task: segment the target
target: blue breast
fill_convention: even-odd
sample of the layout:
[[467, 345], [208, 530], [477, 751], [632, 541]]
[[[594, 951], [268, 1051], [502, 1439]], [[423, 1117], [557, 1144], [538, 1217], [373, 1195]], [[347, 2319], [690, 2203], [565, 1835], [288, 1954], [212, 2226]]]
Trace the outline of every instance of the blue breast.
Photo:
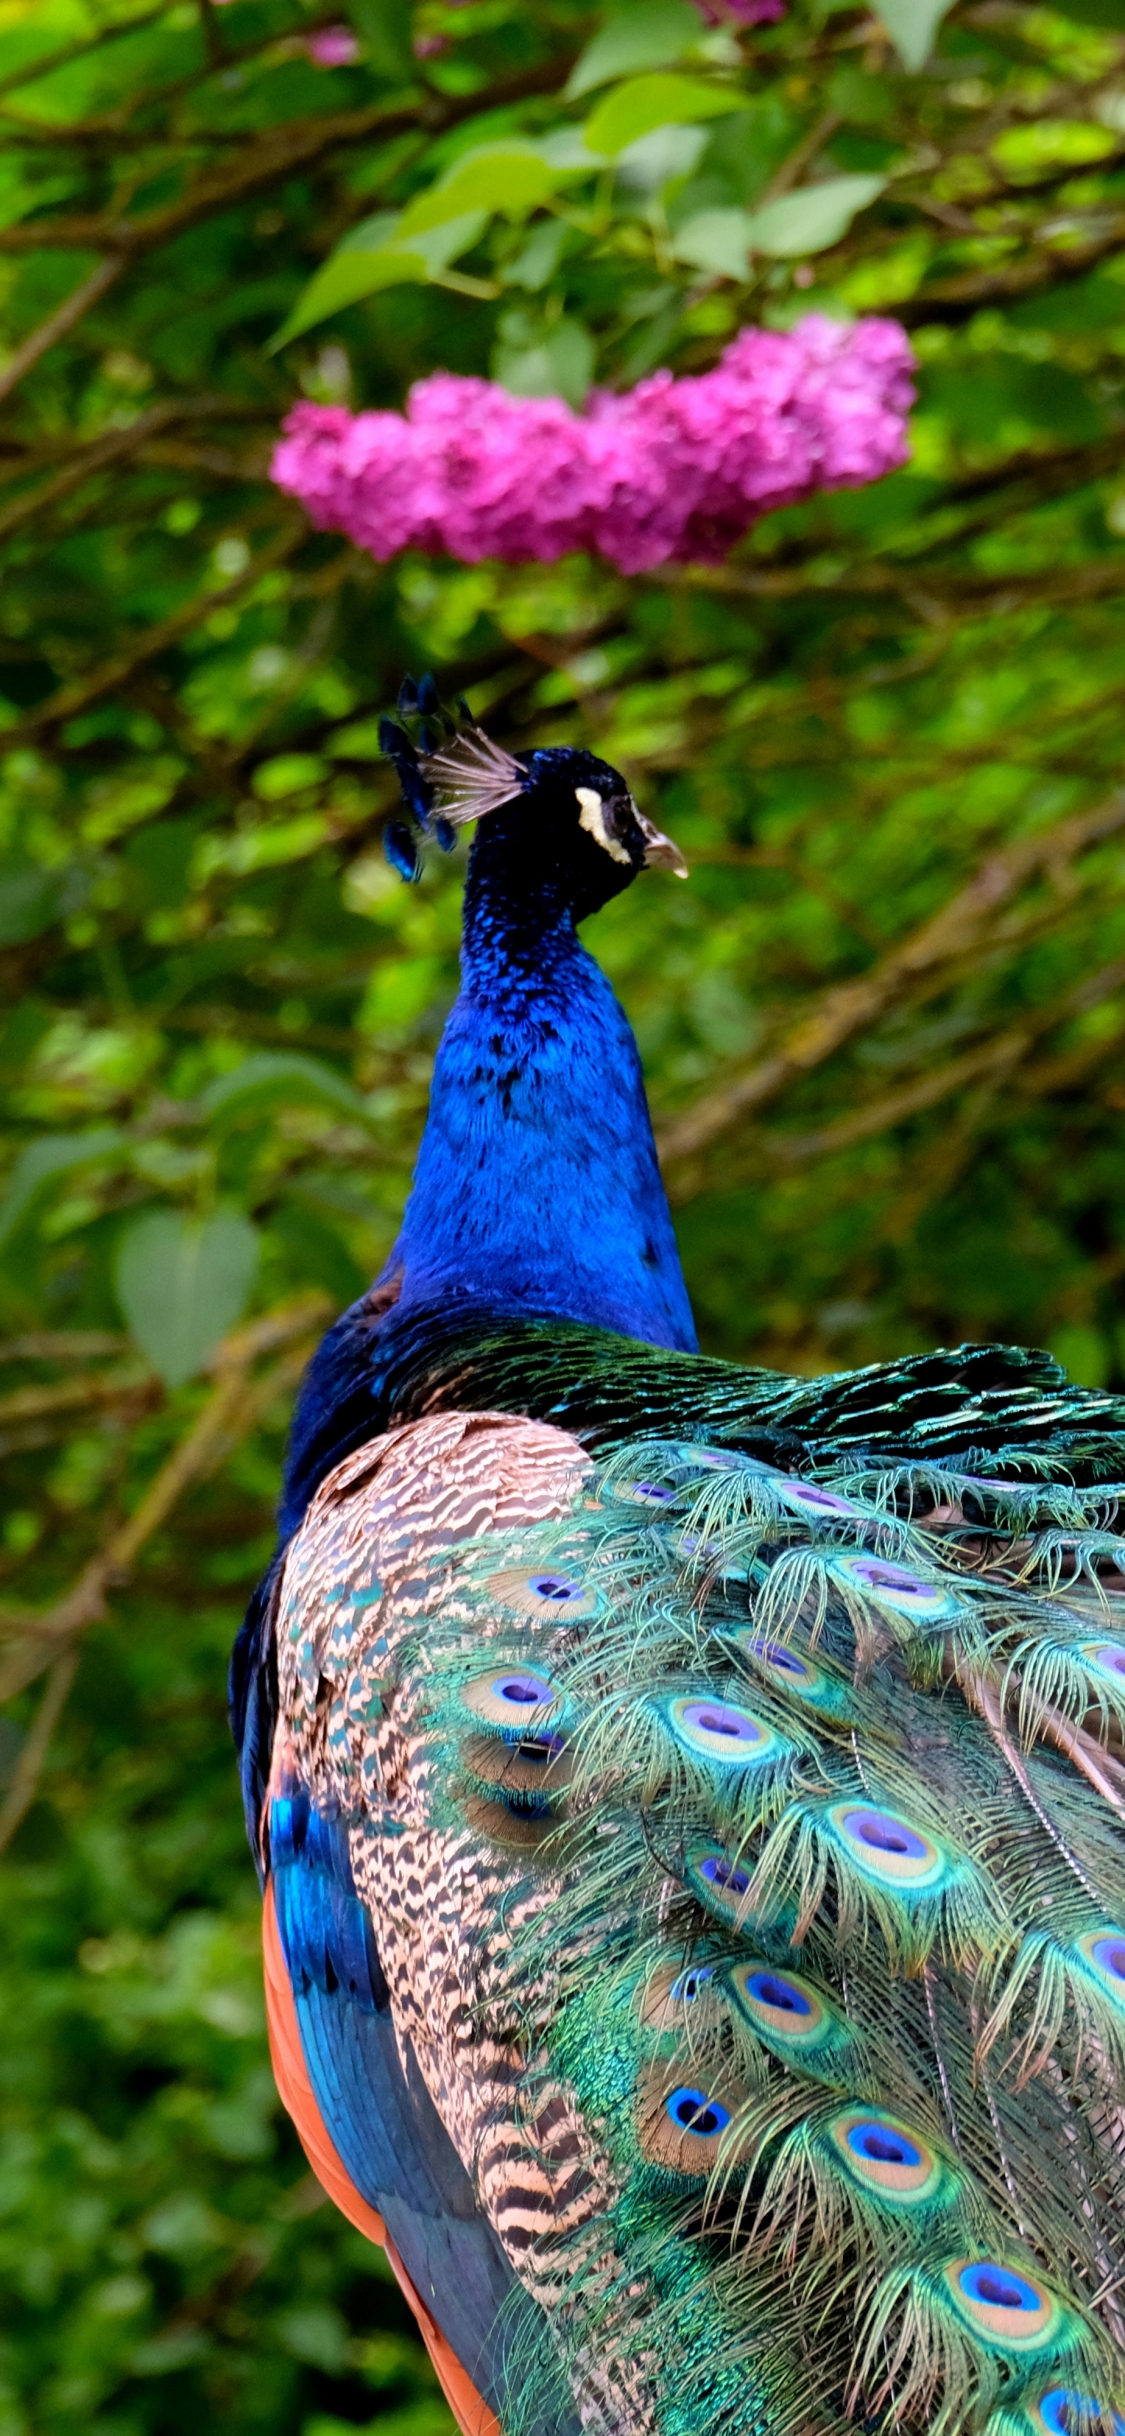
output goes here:
[[466, 956], [466, 982], [447, 1025], [436, 1062], [429, 1116], [400, 1236], [387, 1268], [401, 1269], [403, 1311], [454, 1293], [514, 1313], [580, 1320], [659, 1345], [691, 1352], [697, 1341], [657, 1161], [636, 1047], [628, 1023], [607, 982], [569, 928], [541, 946], [533, 973]]

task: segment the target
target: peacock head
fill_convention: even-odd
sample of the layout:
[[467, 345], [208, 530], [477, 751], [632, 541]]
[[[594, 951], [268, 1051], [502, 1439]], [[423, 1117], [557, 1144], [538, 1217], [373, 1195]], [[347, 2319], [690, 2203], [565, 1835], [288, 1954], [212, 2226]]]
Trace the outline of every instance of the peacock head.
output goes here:
[[443, 710], [431, 677], [416, 685], [408, 679], [400, 691], [398, 708], [405, 725], [383, 720], [379, 742], [398, 773], [406, 816], [389, 823], [384, 835], [388, 859], [408, 881], [420, 876], [422, 839], [429, 835], [448, 852], [458, 826], [474, 819], [487, 821], [475, 852], [503, 871], [506, 888], [525, 894], [548, 885], [580, 919], [623, 891], [642, 869], [658, 866], [686, 878], [688, 869], [678, 848], [638, 808], [623, 777], [607, 763], [582, 748], [537, 748], [516, 759], [486, 736], [460, 702], [455, 717]]

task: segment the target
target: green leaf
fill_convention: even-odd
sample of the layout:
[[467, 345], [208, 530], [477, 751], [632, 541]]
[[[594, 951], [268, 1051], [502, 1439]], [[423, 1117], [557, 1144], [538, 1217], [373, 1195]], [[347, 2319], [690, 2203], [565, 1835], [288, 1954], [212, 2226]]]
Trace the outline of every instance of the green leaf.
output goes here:
[[241, 1315], [257, 1272], [258, 1233], [247, 1220], [234, 1214], [219, 1215], [200, 1226], [172, 1211], [154, 1210], [137, 1219], [126, 1231], [119, 1248], [115, 1278], [118, 1299], [133, 1337], [169, 1388], [175, 1388], [199, 1371], [216, 1344]]
[[833, 246], [846, 232], [857, 212], [866, 207], [884, 190], [886, 178], [870, 174], [849, 174], [826, 180], [781, 197], [746, 216], [748, 241], [753, 249], [776, 258], [803, 256]]
[[210, 1085], [201, 1096], [200, 1105], [209, 1122], [233, 1123], [265, 1106], [313, 1100], [327, 1104], [354, 1121], [367, 1125], [372, 1123], [364, 1101], [344, 1077], [318, 1059], [298, 1052], [263, 1051], [245, 1058], [239, 1066]]
[[4, 1244], [27, 1216], [37, 1200], [51, 1183], [73, 1170], [104, 1158], [123, 1144], [125, 1137], [118, 1129], [104, 1128], [82, 1134], [46, 1134], [21, 1150], [10, 1175], [7, 1192], [0, 1206], [0, 1245]]
[[700, 269], [744, 281], [748, 274], [748, 251], [750, 243], [750, 214], [735, 208], [717, 208], [692, 215], [677, 231], [672, 241], [672, 249], [676, 258]]
[[685, 0], [641, 0], [641, 4], [624, 7], [610, 15], [580, 56], [564, 90], [568, 99], [573, 99], [619, 77], [671, 64], [698, 45], [703, 30], [698, 12]]
[[659, 126], [695, 123], [745, 108], [745, 96], [733, 88], [675, 73], [656, 73], [635, 79], [611, 92], [594, 110], [584, 129], [587, 149], [615, 158], [630, 144]]
[[476, 243], [486, 224], [487, 214], [481, 210], [460, 214], [416, 236], [408, 247], [389, 240], [390, 231], [398, 231], [402, 215], [386, 214], [364, 224], [370, 230], [382, 222], [389, 237], [369, 249], [360, 245], [355, 230], [314, 276], [271, 344], [274, 351], [331, 315], [390, 285], [427, 281], [456, 257]]
[[[513, 394], [532, 397], [559, 395], [575, 408], [582, 407], [591, 385], [595, 364], [595, 348], [591, 334], [583, 323], [564, 316], [530, 343], [499, 344], [494, 353], [492, 365], [494, 377]], [[522, 315], [507, 318], [522, 320]]]
[[477, 148], [461, 156], [444, 179], [416, 198], [404, 211], [395, 241], [401, 245], [421, 234], [472, 212], [502, 212], [514, 218], [539, 206], [553, 193], [566, 171], [547, 161], [539, 150], [527, 143], [510, 141]]
[[924, 67], [930, 55], [937, 30], [952, 4], [952, 0], [873, 0], [875, 12], [893, 41], [906, 69], [917, 73]]

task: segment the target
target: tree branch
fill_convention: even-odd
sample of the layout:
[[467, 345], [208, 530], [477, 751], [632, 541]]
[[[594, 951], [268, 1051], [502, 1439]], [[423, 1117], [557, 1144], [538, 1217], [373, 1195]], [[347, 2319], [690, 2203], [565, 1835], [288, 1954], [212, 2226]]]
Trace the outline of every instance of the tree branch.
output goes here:
[[292, 121], [272, 128], [243, 147], [240, 157], [204, 174], [177, 199], [130, 220], [113, 213], [77, 214], [52, 220], [18, 222], [0, 231], [0, 252], [27, 253], [47, 248], [84, 249], [108, 247], [133, 259], [174, 238], [211, 213], [225, 211], [261, 189], [316, 165], [330, 152], [377, 134], [385, 138], [419, 125], [435, 137], [480, 112], [561, 88], [573, 64], [574, 52], [567, 52], [501, 81], [487, 91], [452, 97], [429, 91], [410, 104], [379, 104]]
[[[186, 1491], [224, 1460], [233, 1446], [253, 1428], [278, 1395], [295, 1382], [307, 1359], [314, 1333], [330, 1310], [330, 1298], [318, 1292], [227, 1337], [211, 1364], [217, 1380], [214, 1391], [185, 1438], [173, 1450], [129, 1518], [117, 1528], [54, 1607], [38, 1615], [9, 1611], [3, 1619], [14, 1642], [0, 1675], [0, 1701], [10, 1699], [66, 1652], [79, 1634], [104, 1613], [108, 1591], [127, 1577], [142, 1547], [162, 1525]], [[249, 1367], [262, 1353], [285, 1348], [282, 1360], [258, 1380], [248, 1380]]]
[[780, 1042], [776, 1051], [669, 1121], [657, 1134], [658, 1153], [666, 1166], [701, 1149], [734, 1124], [750, 1108], [766, 1105], [797, 1077], [814, 1069], [885, 1011], [919, 979], [955, 955], [963, 955], [978, 938], [983, 924], [1031, 877], [1054, 864], [1071, 861], [1125, 827], [1125, 793], [1117, 793], [1096, 808], [1022, 840], [990, 856], [966, 886], [889, 953], [866, 976], [830, 987]]
[[78, 1660], [77, 1650], [70, 1648], [63, 1652], [51, 1666], [40, 1706], [22, 1745], [9, 1790], [0, 1809], [0, 1854], [8, 1846], [34, 1801], [50, 1742], [75, 1676]]
[[[92, 473], [142, 450], [155, 434], [175, 423], [209, 417], [240, 416], [239, 403], [216, 398], [159, 401], [139, 415], [132, 424], [105, 433], [95, 440], [77, 448], [58, 471], [35, 491], [23, 493], [0, 510], [0, 538], [76, 490]], [[27, 469], [16, 467], [16, 475]]]
[[161, 0], [161, 5], [106, 27], [91, 40], [73, 42], [25, 62], [22, 66], [0, 80], [0, 95], [27, 85], [88, 56], [116, 39], [133, 35], [148, 28], [166, 14], [165, 0]]
[[127, 682], [135, 670], [162, 653], [214, 611], [240, 597], [268, 571], [282, 563], [309, 535], [304, 520], [287, 520], [273, 540], [239, 576], [222, 587], [197, 596], [123, 650], [88, 673], [67, 682], [6, 733], [5, 742], [9, 747], [73, 717]]
[[57, 341], [69, 333], [88, 310], [118, 278], [126, 266], [126, 256], [120, 253], [106, 255], [49, 317], [17, 349], [0, 372], [0, 404], [9, 397], [23, 377]]

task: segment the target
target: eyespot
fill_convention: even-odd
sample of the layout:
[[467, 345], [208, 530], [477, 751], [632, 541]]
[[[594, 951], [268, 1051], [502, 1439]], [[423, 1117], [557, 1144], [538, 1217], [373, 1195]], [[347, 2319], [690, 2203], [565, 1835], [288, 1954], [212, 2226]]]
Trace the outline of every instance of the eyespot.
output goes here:
[[814, 1514], [833, 1515], [850, 1518], [855, 1517], [861, 1510], [850, 1501], [815, 1484], [806, 1482], [797, 1477], [777, 1477], [772, 1484], [785, 1503]]
[[701, 1843], [685, 1855], [684, 1872], [686, 1879], [706, 1909], [742, 1927], [746, 1912], [746, 1900], [752, 1884], [751, 1869], [735, 1860], [718, 1845]]
[[850, 1858], [873, 1880], [922, 1889], [938, 1881], [946, 1864], [940, 1848], [927, 1836], [900, 1815], [882, 1809], [837, 1805], [828, 1815], [848, 1849]]
[[685, 2085], [674, 2090], [666, 2101], [666, 2111], [670, 2119], [678, 2128], [704, 2140], [713, 2140], [728, 2126], [731, 2119], [729, 2111], [719, 2100], [698, 2089], [689, 2088]]
[[805, 1684], [812, 1680], [815, 1672], [796, 1652], [780, 1643], [755, 1636], [746, 1638], [744, 1644], [748, 1651], [790, 1682]]
[[1092, 2436], [1106, 2426], [1111, 2427], [1115, 2436], [1125, 2436], [1125, 2419], [1104, 2400], [1073, 2388], [1055, 2387], [1044, 2393], [1033, 2407], [1035, 2416], [1050, 2436]]
[[537, 1620], [586, 1620], [595, 1615], [598, 1607], [597, 1595], [580, 1577], [565, 1570], [546, 1566], [539, 1568], [511, 1568], [487, 1577], [485, 1588], [511, 1612]]
[[1080, 1654], [1088, 1668], [1109, 1678], [1125, 1690], [1125, 1645], [1114, 1642], [1104, 1642], [1099, 1644], [1083, 1644]]
[[718, 2163], [733, 2162], [725, 2135], [729, 2133], [737, 2110], [744, 2104], [745, 2092], [736, 2082], [705, 2080], [698, 2083], [680, 2080], [675, 2064], [646, 2066], [639, 2080], [637, 2127], [641, 2151], [648, 2161], [683, 2175], [707, 2177]]
[[1079, 1956], [1096, 1978], [1102, 1989], [1120, 2004], [1125, 2004], [1125, 1931], [1106, 1926], [1086, 1933], [1076, 1940], [1076, 1949]]
[[529, 1767], [546, 1767], [559, 1757], [566, 1748], [566, 1737], [556, 1733], [521, 1740], [515, 1747], [518, 1756]]
[[714, 2027], [723, 2017], [722, 1998], [713, 1964], [695, 1963], [677, 1971], [674, 1964], [664, 1962], [656, 1967], [640, 1985], [637, 2001], [640, 2017], [645, 2027], [662, 2035], [682, 2033], [688, 2015], [693, 2036], [702, 2028]]
[[461, 1687], [460, 1702], [476, 1718], [498, 1730], [504, 1740], [522, 1745], [551, 1738], [551, 1712], [558, 1707], [558, 1695], [547, 1678], [535, 1671], [516, 1666], [503, 1669], [495, 1667]]
[[749, 1890], [750, 1880], [748, 1873], [728, 1860], [726, 1855], [708, 1855], [700, 1865], [701, 1874], [707, 1883], [729, 1896], [740, 1898]]
[[713, 1469], [731, 1472], [746, 1468], [743, 1459], [735, 1454], [690, 1443], [680, 1445], [678, 1452], [684, 1462], [695, 1468]]
[[519, 1708], [541, 1705], [550, 1700], [550, 1689], [541, 1678], [529, 1675], [510, 1674], [496, 1679], [492, 1686], [493, 1695], [497, 1700]]
[[460, 1762], [467, 1775], [499, 1801], [515, 1797], [521, 1808], [542, 1808], [566, 1791], [573, 1773], [565, 1734], [549, 1730], [541, 1733], [521, 1731], [518, 1726], [514, 1730], [466, 1735], [460, 1746]]
[[955, 2260], [943, 2270], [943, 2281], [956, 2312], [977, 2336], [996, 2348], [1018, 2352], [1030, 2348], [1038, 2350], [1057, 2333], [1064, 2314], [1054, 2293], [1023, 2269], [1018, 2270], [997, 2259]]
[[793, 1973], [757, 1963], [735, 1966], [730, 1983], [738, 2006], [755, 2027], [781, 2037], [787, 2045], [820, 2038], [825, 2019], [825, 2007], [814, 1989]]
[[624, 844], [611, 833], [607, 820], [607, 807], [600, 793], [594, 788], [576, 787], [575, 794], [579, 807], [579, 824], [614, 860], [630, 866], [632, 858]]
[[959, 1603], [950, 1592], [887, 1561], [864, 1554], [833, 1555], [826, 1569], [843, 1587], [859, 1591], [892, 1612], [921, 1621], [933, 1621], [960, 1613]]
[[712, 1965], [693, 1966], [677, 1976], [668, 1992], [671, 2001], [689, 2005], [696, 2003], [704, 1991], [713, 1980], [714, 1974]]
[[880, 2110], [864, 2107], [849, 2107], [836, 2116], [828, 2126], [828, 2137], [849, 2179], [870, 2194], [900, 2205], [932, 2200], [942, 2180], [942, 2161], [918, 2129]]
[[665, 1714], [677, 1740], [692, 1755], [711, 1759], [724, 1766], [744, 1767], [777, 1757], [785, 1749], [780, 1736], [746, 1709], [727, 1702], [695, 1696], [677, 1698], [668, 1703]]
[[614, 1485], [614, 1494], [627, 1502], [654, 1506], [674, 1504], [677, 1500], [677, 1490], [664, 1484], [642, 1481], [620, 1481]]

